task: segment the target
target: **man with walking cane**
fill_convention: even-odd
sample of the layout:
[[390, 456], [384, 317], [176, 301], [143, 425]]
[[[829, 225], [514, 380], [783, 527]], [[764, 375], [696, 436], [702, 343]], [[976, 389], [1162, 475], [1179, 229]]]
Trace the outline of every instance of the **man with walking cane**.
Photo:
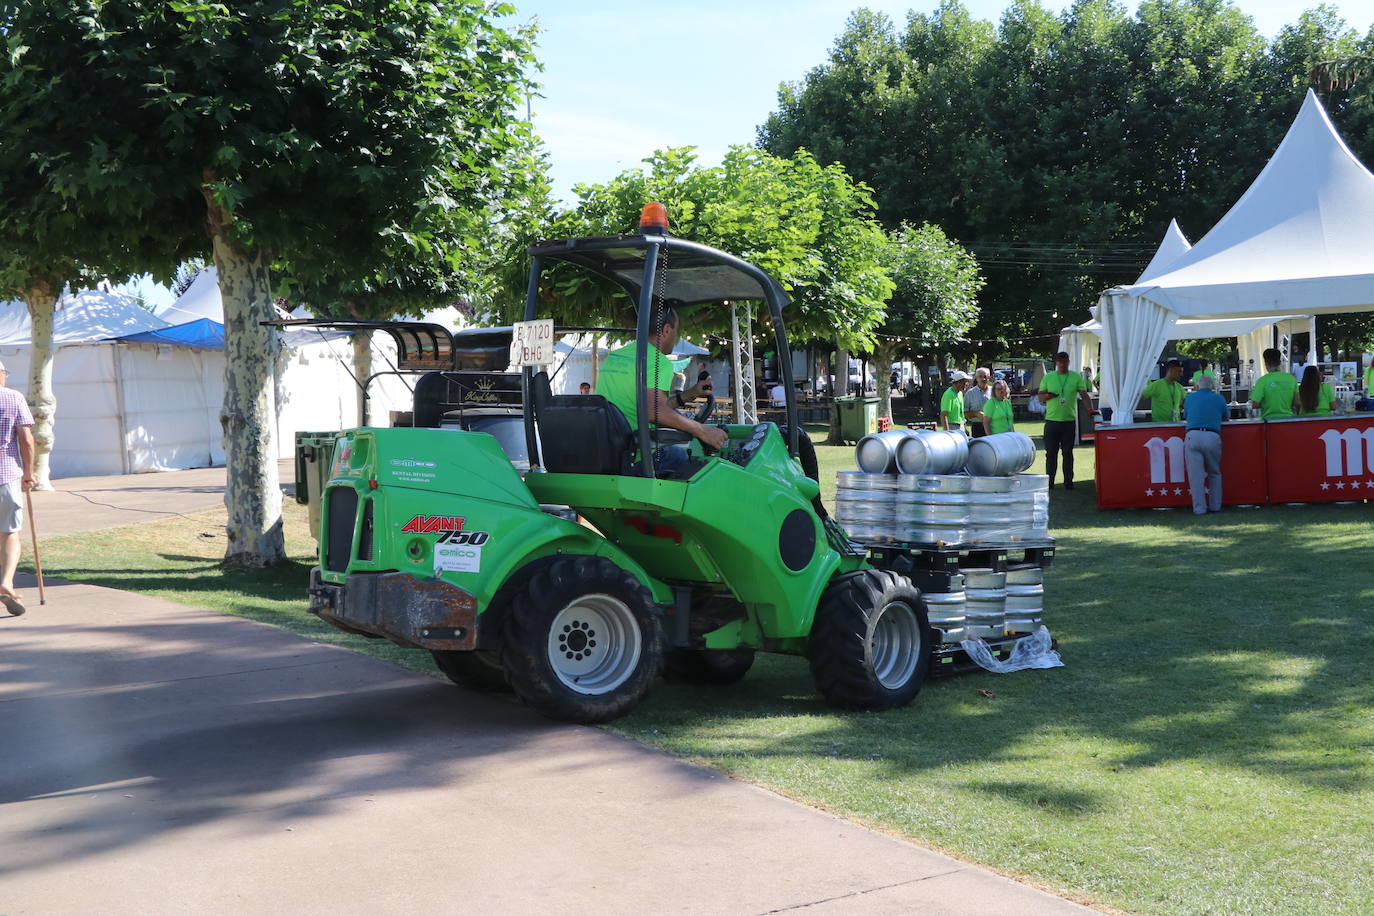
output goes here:
[[26, 493], [33, 488], [34, 442], [31, 429], [34, 422], [29, 406], [21, 393], [7, 386], [8, 372], [0, 362], [0, 603], [14, 616], [22, 615], [26, 609], [15, 592], [13, 579], [19, 562], [22, 546], [21, 532]]

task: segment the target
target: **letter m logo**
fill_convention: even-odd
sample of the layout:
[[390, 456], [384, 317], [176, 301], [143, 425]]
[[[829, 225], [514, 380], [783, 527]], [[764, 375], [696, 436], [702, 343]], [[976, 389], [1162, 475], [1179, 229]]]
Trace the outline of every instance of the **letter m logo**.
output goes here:
[[1362, 476], [1366, 471], [1374, 473], [1374, 427], [1365, 429], [1349, 428], [1344, 430], [1328, 429], [1319, 437], [1324, 446], [1325, 458], [1325, 472], [1327, 477]]
[[1184, 440], [1180, 437], [1172, 437], [1165, 439], [1157, 436], [1148, 440], [1144, 446], [1149, 455], [1150, 481], [1155, 484], [1184, 482], [1185, 477]]

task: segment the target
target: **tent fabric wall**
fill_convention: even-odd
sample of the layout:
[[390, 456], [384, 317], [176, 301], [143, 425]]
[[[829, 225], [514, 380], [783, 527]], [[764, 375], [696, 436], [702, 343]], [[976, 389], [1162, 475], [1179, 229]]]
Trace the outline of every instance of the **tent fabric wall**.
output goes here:
[[[144, 344], [109, 346], [114, 359], [112, 385], [121, 392], [127, 473], [133, 473], [223, 465], [224, 457], [219, 409], [223, 399], [223, 359], [220, 355], [200, 350]], [[59, 423], [65, 422], [65, 412], [59, 407]]]
[[[1098, 315], [1103, 327], [1103, 356], [1101, 393], [1103, 402], [1113, 408], [1113, 422], [1119, 425], [1129, 425], [1133, 420], [1133, 408], [1156, 365], [1156, 358], [1174, 332], [1177, 316], [1156, 303], [1134, 297], [1104, 294], [1099, 301]], [[1130, 409], [1118, 409], [1118, 405], [1127, 405]]]

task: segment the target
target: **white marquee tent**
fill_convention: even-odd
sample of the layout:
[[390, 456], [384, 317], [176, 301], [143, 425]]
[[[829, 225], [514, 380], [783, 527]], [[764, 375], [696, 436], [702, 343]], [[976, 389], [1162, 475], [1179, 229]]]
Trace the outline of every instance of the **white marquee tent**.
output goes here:
[[[168, 330], [174, 326], [119, 292], [85, 291], [63, 298], [55, 314], [53, 384], [56, 399], [55, 446], [49, 464], [53, 478], [139, 472], [222, 465], [224, 461], [219, 413], [223, 398], [224, 351], [172, 344], [117, 340], [129, 334]], [[351, 349], [346, 335], [311, 332], [284, 333], [276, 373], [278, 456], [292, 456], [295, 432], [344, 428], [357, 424], [356, 385], [350, 373]], [[27, 394], [32, 351], [29, 318], [23, 302], [0, 303], [0, 358], [9, 370], [9, 384]], [[410, 409], [410, 384], [392, 375], [373, 383], [373, 422], [386, 423], [387, 411]], [[196, 318], [222, 319], [221, 312], [194, 312]], [[187, 319], [192, 316], [163, 309], [165, 317]], [[380, 366], [385, 369], [387, 355], [380, 345]]]
[[[1236, 337], [1240, 364], [1248, 370], [1261, 370], [1261, 356], [1263, 350], [1271, 346], [1275, 330], [1282, 336], [1306, 330], [1310, 331], [1315, 345], [1315, 318], [1311, 316], [1267, 316], [1229, 319], [1178, 319], [1168, 339], [1181, 340]], [[1096, 370], [1099, 366], [1098, 354], [1103, 332], [1102, 323], [1095, 318], [1083, 324], [1066, 327], [1061, 333], [1059, 350], [1069, 353], [1071, 370]], [[1164, 237], [1151, 260], [1135, 283], [1142, 284], [1163, 273], [1192, 247], [1178, 226], [1172, 219]], [[1115, 407], [1104, 395], [1103, 402], [1110, 407]], [[1248, 377], [1241, 382], [1248, 387]]]
[[[1314, 93], [1309, 91], [1288, 133], [1260, 175], [1230, 211], [1197, 244], [1170, 263], [1164, 272], [1132, 285], [1106, 291], [1100, 296], [1097, 317], [1103, 327], [1103, 394], [1108, 403], [1135, 403], [1166, 340], [1177, 337], [1176, 322], [1188, 318], [1269, 318], [1374, 310], [1374, 176], [1356, 159], [1335, 130]], [[1119, 422], [1131, 422], [1124, 413]]]

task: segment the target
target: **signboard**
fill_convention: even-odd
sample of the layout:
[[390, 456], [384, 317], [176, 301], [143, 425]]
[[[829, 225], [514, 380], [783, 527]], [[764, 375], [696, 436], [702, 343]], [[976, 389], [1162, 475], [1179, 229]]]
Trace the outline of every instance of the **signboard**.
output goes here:
[[1274, 502], [1332, 501], [1374, 498], [1374, 417], [1366, 415], [1350, 416], [1333, 415], [1325, 417], [1266, 423], [1270, 499]]
[[[1185, 463], [1185, 428], [1182, 424], [1152, 425], [1125, 427], [1099, 427], [1095, 440], [1097, 504], [1099, 508], [1191, 507], [1191, 494], [1188, 486]], [[1223, 505], [1260, 504], [1268, 501], [1265, 424], [1260, 422], [1234, 422], [1223, 424], [1222, 450]]]
[[554, 362], [553, 351], [554, 335], [552, 318], [514, 323], [509, 358], [511, 368], [546, 366]]

